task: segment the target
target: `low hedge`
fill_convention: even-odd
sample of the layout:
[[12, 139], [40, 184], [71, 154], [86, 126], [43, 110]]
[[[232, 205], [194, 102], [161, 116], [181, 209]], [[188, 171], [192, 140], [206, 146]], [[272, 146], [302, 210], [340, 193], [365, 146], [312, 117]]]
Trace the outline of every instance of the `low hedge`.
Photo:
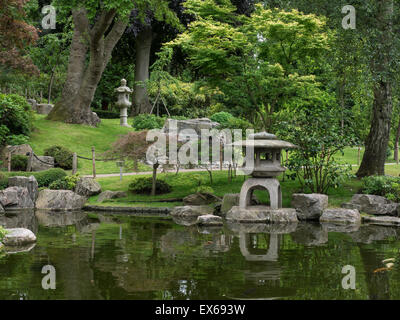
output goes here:
[[[150, 194], [152, 190], [152, 177], [140, 177], [135, 179], [130, 183], [128, 188], [130, 192], [137, 194]], [[156, 194], [161, 194], [168, 193], [171, 191], [171, 187], [168, 183], [163, 180], [156, 179]]]
[[39, 187], [48, 187], [53, 182], [67, 176], [66, 172], [59, 168], [54, 168], [48, 170], [37, 172], [4, 172], [0, 173], [0, 189], [4, 189], [8, 187], [8, 178], [12, 176], [26, 176], [28, 177], [32, 175], [36, 178]]

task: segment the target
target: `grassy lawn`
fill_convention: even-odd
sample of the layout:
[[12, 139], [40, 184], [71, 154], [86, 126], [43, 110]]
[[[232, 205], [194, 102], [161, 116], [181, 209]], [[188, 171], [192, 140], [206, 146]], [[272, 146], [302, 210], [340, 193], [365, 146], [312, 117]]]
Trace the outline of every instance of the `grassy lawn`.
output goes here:
[[[96, 150], [96, 157], [103, 158], [102, 154], [109, 149], [114, 141], [121, 135], [128, 133], [131, 129], [119, 126], [119, 119], [102, 119], [101, 124], [96, 128], [80, 125], [66, 124], [61, 122], [57, 122], [45, 120], [45, 116], [41, 115], [36, 115], [35, 125], [35, 129], [29, 142], [34, 151], [37, 155], [43, 155], [46, 148], [55, 145], [61, 145], [67, 148], [81, 156], [91, 158], [91, 147], [94, 146]], [[119, 173], [119, 169], [116, 165], [115, 161], [105, 162], [98, 161], [96, 164], [96, 171], [98, 174], [105, 173]], [[92, 162], [87, 160], [78, 159], [78, 173], [83, 174], [92, 174]], [[149, 167], [142, 165], [139, 169], [142, 171], [150, 170]]]
[[[182, 202], [156, 202], [153, 200], [173, 199], [182, 198], [190, 194], [195, 193], [198, 185], [199, 176], [204, 184], [212, 187], [216, 195], [220, 197], [227, 193], [239, 193], [245, 177], [241, 176], [235, 177], [231, 183], [227, 178], [227, 172], [213, 171], [213, 184], [210, 184], [209, 177], [207, 172], [183, 172], [176, 175], [172, 173], [163, 174], [159, 174], [157, 178], [162, 178], [172, 186], [172, 190], [169, 194], [158, 195], [154, 197], [146, 195], [137, 195], [128, 192], [128, 197], [114, 200], [102, 203], [101, 205], [124, 206], [173, 206], [180, 205]], [[341, 203], [349, 201], [354, 193], [356, 193], [361, 186], [361, 181], [354, 179], [346, 183], [343, 187], [336, 189], [331, 189], [329, 193], [329, 205], [333, 207], [338, 207]], [[100, 178], [96, 180], [102, 185], [102, 190], [123, 191], [128, 191], [128, 187], [130, 183], [136, 177], [125, 177], [121, 182], [117, 176], [108, 178]], [[292, 193], [301, 192], [300, 184], [296, 181], [282, 181], [282, 177], [280, 177], [283, 195], [283, 207], [290, 207]], [[256, 191], [257, 198], [264, 203], [268, 202], [268, 192]], [[88, 199], [90, 204], [97, 204], [97, 196]]]

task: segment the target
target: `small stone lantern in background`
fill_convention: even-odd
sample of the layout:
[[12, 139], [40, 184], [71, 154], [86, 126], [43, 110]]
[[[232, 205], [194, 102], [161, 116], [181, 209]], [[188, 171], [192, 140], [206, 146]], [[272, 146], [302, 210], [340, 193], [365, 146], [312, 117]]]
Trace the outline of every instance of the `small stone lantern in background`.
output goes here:
[[121, 81], [121, 85], [119, 88], [115, 89], [115, 93], [116, 91], [118, 96], [118, 102], [117, 100], [116, 104], [120, 109], [120, 125], [126, 127], [132, 127], [127, 123], [128, 114], [127, 109], [133, 104], [129, 101], [129, 97], [133, 90], [126, 86], [127, 82], [124, 78]]

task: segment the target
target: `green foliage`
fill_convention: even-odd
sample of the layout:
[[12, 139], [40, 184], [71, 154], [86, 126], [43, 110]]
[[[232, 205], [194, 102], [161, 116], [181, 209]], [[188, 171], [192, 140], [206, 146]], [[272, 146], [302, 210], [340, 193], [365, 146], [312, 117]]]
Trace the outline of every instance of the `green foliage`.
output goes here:
[[202, 185], [200, 186], [196, 189], [197, 194], [198, 193], [211, 194], [215, 194], [213, 193], [215, 192], [213, 188], [209, 186]]
[[366, 194], [370, 194], [382, 196], [386, 197], [386, 198], [395, 202], [400, 202], [400, 178], [392, 176], [369, 176], [371, 177], [366, 177], [362, 179], [362, 193]]
[[53, 157], [55, 162], [55, 166], [63, 169], [68, 170], [72, 169], [73, 163], [73, 152], [66, 148], [65, 147], [56, 145], [51, 147], [44, 150], [44, 155]]
[[28, 157], [23, 155], [13, 155], [11, 158], [11, 167], [12, 171], [26, 171], [28, 163]]
[[53, 182], [49, 185], [49, 189], [54, 190], [75, 190], [76, 185], [79, 179], [79, 174], [75, 174], [77, 175], [66, 176]]
[[141, 114], [133, 118], [133, 128], [137, 131], [148, 130], [155, 129], [161, 129], [165, 121], [165, 119], [157, 116], [153, 114]]
[[298, 101], [299, 105], [294, 111], [290, 110], [282, 111], [278, 117], [279, 125], [278, 135], [299, 147], [290, 152], [289, 160], [286, 164], [288, 168], [294, 172], [292, 176], [296, 176], [303, 187], [303, 189], [308, 188], [312, 192], [323, 193], [327, 193], [329, 188], [337, 188], [347, 179], [351, 177], [351, 165], [345, 165], [335, 161], [336, 154], [342, 154], [345, 147], [355, 145], [356, 139], [350, 127], [345, 131], [340, 126], [338, 111], [332, 105], [332, 100], [329, 95], [312, 95], [310, 92], [308, 97], [304, 97], [302, 101]]
[[[133, 193], [140, 194], [150, 194], [152, 189], [152, 178], [150, 177], [141, 177], [134, 179], [129, 185], [129, 186], [128, 190]], [[156, 194], [161, 194], [168, 193], [171, 191], [171, 187], [168, 183], [163, 180], [156, 179]]]
[[[33, 114], [30, 107], [25, 98], [15, 94], [5, 95], [7, 94], [0, 94], [0, 139], [4, 142], [8, 140], [10, 135], [20, 135], [29, 136], [32, 128]], [[10, 137], [10, 139], [17, 139], [14, 137]]]
[[29, 140], [29, 137], [25, 135], [20, 134], [18, 135], [11, 135], [7, 137], [7, 144], [10, 145], [18, 145], [27, 144]]
[[3, 228], [5, 227], [0, 226], [0, 242], [2, 241], [7, 233], [7, 231]]
[[216, 113], [211, 116], [210, 119], [211, 120], [217, 122], [222, 126], [226, 126], [228, 124], [229, 120], [233, 118], [233, 116], [231, 113], [223, 111]]

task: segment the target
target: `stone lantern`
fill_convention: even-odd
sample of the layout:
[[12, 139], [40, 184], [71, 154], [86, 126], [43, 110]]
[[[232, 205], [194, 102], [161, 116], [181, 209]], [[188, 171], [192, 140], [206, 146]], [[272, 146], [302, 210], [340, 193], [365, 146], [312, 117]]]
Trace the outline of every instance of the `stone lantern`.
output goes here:
[[[274, 135], [266, 132], [261, 132], [249, 136], [249, 140], [238, 141], [231, 145], [236, 146], [243, 147], [245, 151], [247, 147], [253, 148], [254, 153], [246, 154], [245, 158], [246, 164], [255, 163], [250, 178], [245, 181], [242, 186], [239, 198], [239, 207], [234, 207], [228, 212], [227, 219], [237, 220], [247, 222], [254, 220], [265, 221], [265, 222], [274, 220], [275, 218], [279, 220], [283, 217], [278, 217], [273, 211], [282, 209], [282, 194], [280, 184], [276, 177], [285, 172], [286, 168], [281, 165], [281, 151], [296, 148], [292, 143], [280, 140]], [[252, 193], [256, 190], [266, 190], [269, 192], [270, 206], [251, 206]], [[284, 219], [293, 220], [298, 221], [295, 213], [293, 217], [293, 209], [285, 209], [283, 212]], [[254, 159], [248, 158], [254, 156]]]
[[133, 90], [126, 86], [127, 82], [124, 78], [121, 81], [121, 85], [119, 88], [115, 89], [115, 93], [116, 91], [118, 96], [118, 102], [117, 100], [116, 104], [120, 109], [120, 125], [126, 127], [132, 127], [127, 123], [128, 114], [127, 109], [133, 104], [129, 101], [129, 97]]

